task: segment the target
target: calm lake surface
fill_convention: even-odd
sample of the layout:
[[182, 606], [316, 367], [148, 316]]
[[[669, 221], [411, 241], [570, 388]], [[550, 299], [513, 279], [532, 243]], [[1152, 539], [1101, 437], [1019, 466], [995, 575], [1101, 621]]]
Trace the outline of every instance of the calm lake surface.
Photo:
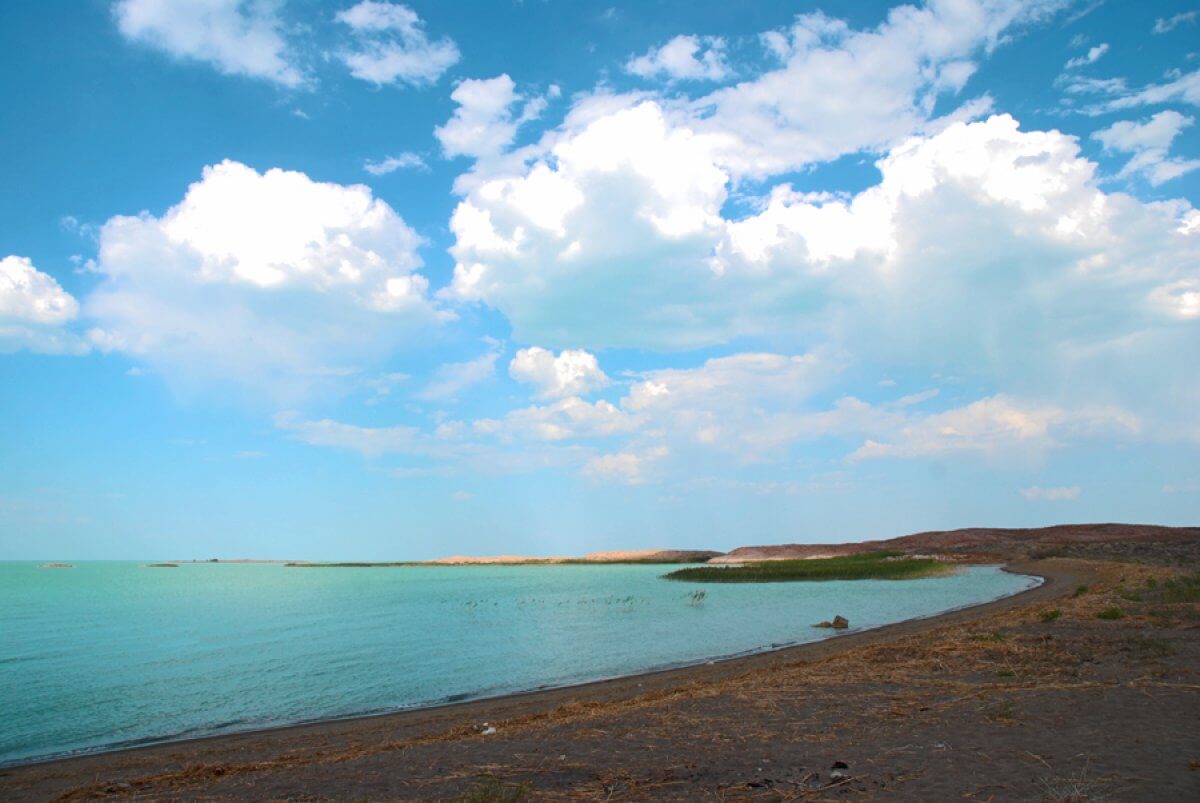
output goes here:
[[[841, 613], [857, 628], [874, 627], [1017, 593], [1039, 581], [988, 567], [973, 567], [955, 576], [905, 581], [739, 584], [691, 584], [659, 579], [672, 566], [602, 566], [315, 568], [231, 564], [146, 568], [141, 563], [83, 562], [70, 569], [43, 569], [36, 563], [0, 563], [0, 763], [157, 740], [197, 736], [582, 682], [828, 637], [809, 625]], [[708, 593], [698, 605], [691, 598], [697, 589]]]

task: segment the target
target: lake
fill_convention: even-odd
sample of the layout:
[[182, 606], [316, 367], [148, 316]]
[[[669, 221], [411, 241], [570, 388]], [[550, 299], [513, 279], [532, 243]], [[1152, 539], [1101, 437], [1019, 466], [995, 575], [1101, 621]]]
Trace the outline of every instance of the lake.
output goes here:
[[956, 575], [915, 580], [724, 584], [679, 583], [660, 579], [670, 566], [602, 565], [348, 568], [291, 568], [273, 564], [184, 564], [177, 568], [148, 568], [138, 562], [82, 562], [69, 569], [42, 569], [38, 563], [0, 562], [0, 763], [358, 714], [379, 712], [600, 679], [826, 638], [831, 633], [810, 626], [840, 613], [856, 628], [876, 627], [1006, 596], [1037, 584], [1038, 580], [985, 566], [971, 567]]

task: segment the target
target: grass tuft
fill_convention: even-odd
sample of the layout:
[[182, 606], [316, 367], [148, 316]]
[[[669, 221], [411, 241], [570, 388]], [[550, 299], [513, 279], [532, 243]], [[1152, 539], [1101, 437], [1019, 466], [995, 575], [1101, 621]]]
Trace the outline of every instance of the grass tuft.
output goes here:
[[1040, 615], [1040, 620], [1043, 622], [1051, 622], [1060, 618], [1062, 613], [1060, 609], [1053, 609], [1044, 611]]
[[1118, 620], [1123, 618], [1124, 614], [1120, 608], [1115, 606], [1112, 606], [1097, 613], [1097, 618], [1104, 620]]
[[1158, 587], [1153, 595], [1154, 601], [1170, 604], [1200, 602], [1200, 572], [1167, 580]]
[[502, 784], [499, 780], [488, 778], [471, 787], [465, 794], [457, 799], [457, 803], [518, 803], [526, 799], [531, 786], [527, 783], [514, 786]]
[[1139, 658], [1152, 659], [1169, 657], [1176, 653], [1174, 646], [1168, 641], [1158, 638], [1143, 636], [1134, 636], [1126, 639], [1122, 647], [1124, 651], [1128, 652]]

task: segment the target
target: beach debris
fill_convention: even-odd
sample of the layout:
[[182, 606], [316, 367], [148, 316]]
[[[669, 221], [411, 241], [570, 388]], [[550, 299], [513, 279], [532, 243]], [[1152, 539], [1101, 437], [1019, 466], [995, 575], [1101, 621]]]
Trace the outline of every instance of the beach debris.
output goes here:
[[486, 735], [484, 736], [495, 734], [497, 731], [496, 727], [490, 725], [486, 721], [482, 726], [481, 735]]
[[848, 619], [838, 614], [831, 622], [826, 620], [812, 626], [814, 627], [822, 628], [847, 629], [849, 625]]

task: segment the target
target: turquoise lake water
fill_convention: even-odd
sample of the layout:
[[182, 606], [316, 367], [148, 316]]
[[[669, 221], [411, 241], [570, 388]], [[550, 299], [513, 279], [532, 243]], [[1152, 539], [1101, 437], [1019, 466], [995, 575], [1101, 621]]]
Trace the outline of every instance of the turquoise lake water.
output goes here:
[[[492, 567], [288, 568], [278, 565], [183, 565], [174, 569], [145, 568], [141, 563], [84, 562], [71, 569], [43, 569], [36, 563], [0, 563], [0, 763], [150, 741], [197, 736], [575, 683], [819, 639], [830, 632], [811, 628], [812, 623], [844, 614], [855, 628], [875, 627], [1017, 593], [1038, 581], [990, 567], [973, 567], [958, 575], [920, 580], [745, 584], [692, 584], [659, 579], [670, 567], [637, 565]], [[702, 588], [707, 596], [697, 605], [691, 595]]]

